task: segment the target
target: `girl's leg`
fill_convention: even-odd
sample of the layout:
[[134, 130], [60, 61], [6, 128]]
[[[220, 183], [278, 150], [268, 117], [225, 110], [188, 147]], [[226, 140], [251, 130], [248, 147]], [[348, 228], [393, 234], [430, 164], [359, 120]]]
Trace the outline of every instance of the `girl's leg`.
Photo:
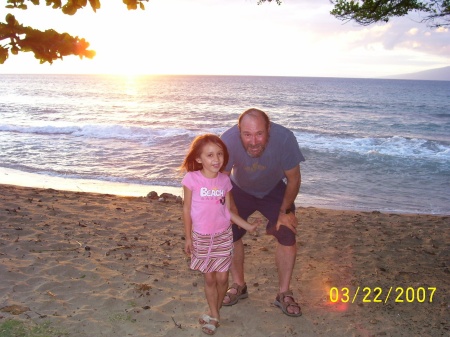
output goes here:
[[219, 309], [218, 311], [219, 306], [218, 304], [219, 296], [217, 282], [217, 272], [204, 273], [205, 291], [206, 298], [210, 311], [210, 315], [211, 317], [219, 319]]
[[[210, 320], [209, 323], [213, 325], [217, 328], [219, 323], [220, 317], [219, 311], [222, 305], [222, 302], [228, 288], [228, 271], [226, 272], [212, 272], [204, 274], [205, 286], [205, 293], [206, 297], [210, 310], [210, 316], [216, 320]], [[208, 334], [212, 334], [215, 332], [211, 330], [211, 327], [209, 327], [205, 324], [202, 329]]]
[[218, 296], [218, 313], [222, 305], [222, 303], [228, 289], [229, 284], [228, 279], [229, 281], [229, 272], [227, 271], [225, 272], [217, 272], [216, 275], [217, 286]]

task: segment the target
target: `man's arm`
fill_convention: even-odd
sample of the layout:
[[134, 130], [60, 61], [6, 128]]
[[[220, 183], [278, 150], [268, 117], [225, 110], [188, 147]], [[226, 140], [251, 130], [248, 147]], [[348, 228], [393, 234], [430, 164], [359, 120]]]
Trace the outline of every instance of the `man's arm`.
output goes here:
[[301, 180], [300, 165], [298, 165], [293, 168], [284, 172], [287, 179], [287, 184], [285, 193], [280, 209], [280, 213], [278, 219], [276, 227], [278, 231], [280, 225], [284, 225], [291, 229], [296, 234], [296, 228], [298, 223], [295, 214], [291, 213], [287, 214], [284, 214], [285, 211], [290, 208], [293, 203], [294, 203], [300, 189], [301, 184]]

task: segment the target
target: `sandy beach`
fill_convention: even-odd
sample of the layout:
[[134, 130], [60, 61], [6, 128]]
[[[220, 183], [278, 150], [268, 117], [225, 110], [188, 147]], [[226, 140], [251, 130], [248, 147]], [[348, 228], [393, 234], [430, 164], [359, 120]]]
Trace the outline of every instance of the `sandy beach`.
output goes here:
[[[154, 336], [203, 336], [197, 319], [206, 309], [202, 275], [189, 269], [183, 247], [182, 205], [173, 198], [165, 200], [24, 187], [0, 184], [0, 336], [5, 336], [11, 320], [22, 322], [28, 331], [38, 328], [47, 329], [45, 336], [101, 337]], [[273, 304], [277, 291], [273, 237], [266, 236], [263, 228], [246, 237], [246, 274], [250, 297], [233, 306], [223, 308], [221, 324], [216, 336], [449, 336], [450, 329], [450, 216], [389, 214], [376, 211], [366, 212], [330, 210], [298, 207], [299, 228], [297, 237], [298, 255], [291, 287], [302, 308], [303, 316], [297, 318], [287, 317]]]

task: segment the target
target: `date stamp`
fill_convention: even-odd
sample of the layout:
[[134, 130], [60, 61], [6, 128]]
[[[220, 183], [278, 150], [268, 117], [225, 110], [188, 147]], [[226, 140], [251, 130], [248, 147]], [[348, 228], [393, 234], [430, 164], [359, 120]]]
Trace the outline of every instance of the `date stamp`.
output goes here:
[[363, 303], [386, 303], [389, 301], [393, 301], [396, 303], [432, 303], [437, 289], [436, 287], [400, 287], [402, 286], [385, 288], [379, 287], [358, 287], [355, 289], [351, 289], [347, 287], [337, 288], [339, 287], [332, 287], [329, 291], [329, 298], [332, 303], [356, 303], [360, 301]]

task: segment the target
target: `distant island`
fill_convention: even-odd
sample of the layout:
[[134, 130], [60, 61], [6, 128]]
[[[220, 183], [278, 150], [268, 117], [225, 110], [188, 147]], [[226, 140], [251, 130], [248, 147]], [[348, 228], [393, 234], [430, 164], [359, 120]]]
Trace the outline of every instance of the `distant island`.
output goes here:
[[414, 73], [396, 75], [383, 77], [387, 79], [396, 79], [419, 80], [431, 80], [446, 81], [450, 81], [450, 66], [447, 67], [439, 68], [422, 71]]

